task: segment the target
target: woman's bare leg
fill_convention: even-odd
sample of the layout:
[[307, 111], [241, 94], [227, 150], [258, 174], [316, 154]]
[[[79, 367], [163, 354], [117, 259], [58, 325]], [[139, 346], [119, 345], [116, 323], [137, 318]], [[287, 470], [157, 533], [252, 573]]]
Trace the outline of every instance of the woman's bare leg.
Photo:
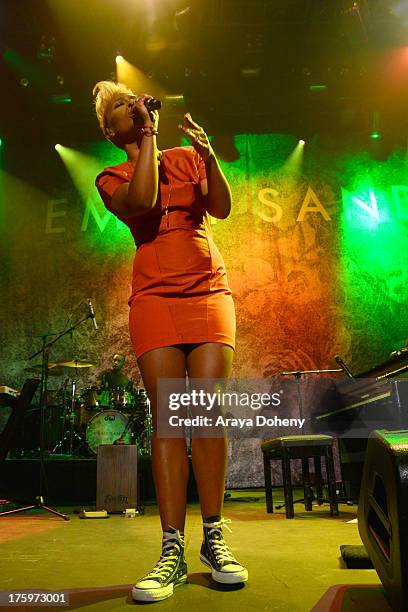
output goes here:
[[[147, 352], [139, 358], [138, 363], [147, 394], [150, 399], [153, 419], [152, 456], [153, 473], [163, 532], [167, 531], [170, 526], [183, 532], [184, 528], [186, 508], [187, 487], [189, 472], [189, 467], [186, 443], [185, 438], [161, 438], [157, 437], [156, 429], [158, 408], [157, 403], [157, 379], [162, 378], [185, 378], [186, 368], [186, 357], [183, 351], [175, 347], [164, 347]], [[166, 415], [168, 414], [166, 406]]]
[[[202, 517], [206, 518], [222, 514], [228, 453], [227, 438], [223, 437], [209, 438], [193, 437], [192, 444], [192, 463], [199, 495]], [[206, 343], [196, 347], [187, 355], [187, 369], [189, 378], [228, 378], [231, 372], [234, 353], [233, 349], [225, 344], [217, 343]], [[214, 388], [207, 391], [213, 392]]]

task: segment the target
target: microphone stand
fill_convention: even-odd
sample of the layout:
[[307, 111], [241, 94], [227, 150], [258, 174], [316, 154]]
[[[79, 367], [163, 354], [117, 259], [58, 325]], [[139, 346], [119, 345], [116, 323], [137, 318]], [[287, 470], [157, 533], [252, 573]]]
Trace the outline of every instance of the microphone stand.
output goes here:
[[[320, 370], [298, 371], [287, 371], [279, 372], [279, 376], [294, 376], [297, 384], [297, 396], [299, 413], [300, 419], [303, 419], [303, 401], [300, 386], [301, 376], [305, 374], [337, 373], [343, 371], [343, 367], [339, 369], [326, 369]], [[311, 508], [311, 504], [314, 499], [317, 499], [318, 505], [322, 505], [325, 502], [329, 503], [329, 501], [320, 496], [316, 497], [311, 486], [305, 493], [307, 496], [294, 501], [293, 503], [303, 503], [310, 504], [310, 510]], [[277, 509], [284, 508], [286, 504], [285, 503], [274, 506]], [[321, 489], [318, 494], [322, 494]]]
[[67, 521], [71, 520], [68, 516], [46, 505], [42, 494], [45, 479], [44, 458], [44, 438], [45, 412], [47, 408], [48, 382], [49, 357], [51, 348], [62, 338], [66, 335], [71, 333], [85, 321], [94, 316], [91, 311], [87, 316], [83, 318], [66, 330], [60, 333], [52, 340], [47, 342], [48, 337], [55, 334], [46, 333], [41, 335], [42, 341], [42, 347], [29, 357], [30, 360], [41, 354], [42, 358], [41, 369], [40, 394], [40, 466], [39, 493], [35, 498], [35, 503], [28, 506], [18, 508], [0, 513], [0, 517], [35, 509], [44, 510], [61, 518]]

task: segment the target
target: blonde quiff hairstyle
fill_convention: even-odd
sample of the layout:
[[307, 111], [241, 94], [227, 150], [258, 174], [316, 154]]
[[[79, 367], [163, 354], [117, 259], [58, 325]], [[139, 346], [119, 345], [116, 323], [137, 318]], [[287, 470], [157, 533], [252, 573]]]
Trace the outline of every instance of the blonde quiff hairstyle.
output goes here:
[[98, 121], [102, 131], [107, 139], [108, 138], [106, 132], [108, 126], [107, 123], [106, 112], [108, 107], [114, 98], [119, 97], [122, 95], [134, 95], [131, 89], [129, 89], [126, 85], [112, 81], [100, 81], [93, 87], [93, 94], [95, 98], [95, 108]]

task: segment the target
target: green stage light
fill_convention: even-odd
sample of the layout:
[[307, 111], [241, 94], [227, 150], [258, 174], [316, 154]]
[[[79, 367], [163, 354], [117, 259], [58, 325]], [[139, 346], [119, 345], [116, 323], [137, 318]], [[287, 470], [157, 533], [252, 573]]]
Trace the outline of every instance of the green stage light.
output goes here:
[[372, 115], [371, 128], [370, 138], [373, 140], [377, 140], [381, 138], [380, 129], [380, 122], [381, 116], [379, 111], [374, 111]]
[[102, 171], [104, 167], [114, 165], [123, 161], [123, 152], [115, 148], [109, 143], [103, 141], [95, 144], [91, 149], [90, 154], [65, 146], [60, 145], [58, 153], [79, 195], [83, 210], [80, 229], [90, 249], [105, 250], [109, 252], [118, 251], [131, 253], [134, 248], [134, 243], [131, 235], [124, 224], [106, 209], [96, 188], [95, 183], [96, 176]]
[[2, 138], [0, 138], [0, 148], [2, 146], [3, 142]]
[[299, 146], [300, 145], [304, 145], [305, 144], [305, 140], [301, 139], [298, 141]]
[[407, 300], [407, 278], [406, 255], [408, 247], [408, 237], [405, 213], [407, 186], [401, 185], [392, 187], [398, 173], [403, 172], [404, 162], [397, 156], [391, 156], [385, 163], [371, 160], [367, 151], [359, 155], [349, 156], [342, 170], [346, 185], [342, 189], [342, 204], [340, 216], [339, 238], [340, 252], [340, 283], [347, 298], [346, 326], [353, 320], [357, 332], [367, 337], [373, 337], [377, 329], [387, 321], [387, 332], [390, 338], [402, 334], [402, 322], [400, 317]]
[[67, 104], [72, 102], [72, 97], [68, 94], [56, 94], [52, 95], [51, 99], [54, 104]]
[[59, 151], [61, 150], [61, 146], [58, 142], [56, 145], [55, 143], [55, 150]]

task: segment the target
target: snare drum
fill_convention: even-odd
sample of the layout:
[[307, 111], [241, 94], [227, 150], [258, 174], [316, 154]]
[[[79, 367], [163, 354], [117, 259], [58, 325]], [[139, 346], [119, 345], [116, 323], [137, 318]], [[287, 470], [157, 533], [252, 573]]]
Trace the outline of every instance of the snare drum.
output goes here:
[[102, 444], [114, 444], [117, 440], [123, 436], [123, 441], [126, 445], [131, 443], [132, 432], [127, 428], [129, 420], [125, 415], [115, 410], [105, 410], [94, 415], [90, 420], [86, 429], [86, 441], [91, 451], [97, 453], [98, 446]]

